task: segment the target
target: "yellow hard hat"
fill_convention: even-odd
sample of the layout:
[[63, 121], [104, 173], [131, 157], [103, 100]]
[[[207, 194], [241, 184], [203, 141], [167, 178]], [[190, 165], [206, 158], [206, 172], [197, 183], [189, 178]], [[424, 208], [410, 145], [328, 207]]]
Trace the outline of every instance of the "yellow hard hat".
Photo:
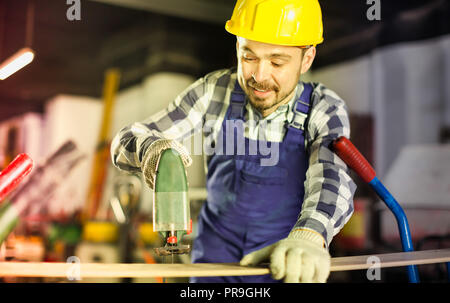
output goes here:
[[323, 42], [323, 29], [321, 8], [318, 0], [238, 0], [235, 6], [231, 19], [227, 21], [225, 27], [228, 32], [237, 36], [256, 41], [273, 44], [291, 46], [299, 46], [316, 45]]

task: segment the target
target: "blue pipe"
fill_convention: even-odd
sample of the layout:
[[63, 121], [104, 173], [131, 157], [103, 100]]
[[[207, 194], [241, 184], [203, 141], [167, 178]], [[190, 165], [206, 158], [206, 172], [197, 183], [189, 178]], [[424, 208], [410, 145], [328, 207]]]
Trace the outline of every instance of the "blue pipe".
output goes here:
[[447, 277], [449, 283], [450, 281], [450, 262], [447, 262], [446, 265], [447, 273]]
[[[403, 251], [407, 252], [414, 251], [410, 231], [409, 226], [406, 215], [401, 207], [395, 199], [384, 186], [377, 177], [375, 177], [368, 183], [385, 203], [388, 207], [393, 213], [397, 221], [403, 249]], [[408, 265], [408, 271], [409, 281], [412, 283], [419, 283], [419, 278], [417, 266], [413, 265]]]

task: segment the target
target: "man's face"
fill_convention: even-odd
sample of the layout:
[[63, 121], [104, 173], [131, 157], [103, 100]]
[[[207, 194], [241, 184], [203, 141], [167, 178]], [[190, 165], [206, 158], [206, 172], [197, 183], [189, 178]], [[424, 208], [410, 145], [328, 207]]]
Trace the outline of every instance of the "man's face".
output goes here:
[[292, 97], [302, 72], [302, 50], [297, 47], [276, 45], [258, 42], [239, 37], [237, 41], [238, 75], [238, 79], [241, 86], [249, 98], [251, 105], [265, 116], [273, 112], [280, 105], [288, 102]]

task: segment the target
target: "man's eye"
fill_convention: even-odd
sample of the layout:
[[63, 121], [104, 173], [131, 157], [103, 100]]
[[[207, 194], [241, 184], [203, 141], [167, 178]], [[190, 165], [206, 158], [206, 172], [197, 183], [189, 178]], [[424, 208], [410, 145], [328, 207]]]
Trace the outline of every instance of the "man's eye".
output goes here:
[[284, 64], [280, 63], [272, 62], [272, 65], [276, 67], [279, 67], [283, 65]]
[[244, 60], [247, 61], [253, 61], [256, 59], [254, 58], [244, 57]]

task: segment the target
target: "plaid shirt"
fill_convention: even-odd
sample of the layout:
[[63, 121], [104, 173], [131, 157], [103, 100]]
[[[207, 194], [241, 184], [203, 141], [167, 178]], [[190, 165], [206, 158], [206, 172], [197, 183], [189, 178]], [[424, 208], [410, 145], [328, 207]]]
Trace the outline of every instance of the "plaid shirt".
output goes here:
[[[305, 145], [309, 159], [309, 165], [306, 175], [304, 200], [301, 212], [293, 230], [300, 228], [316, 231], [324, 237], [328, 246], [332, 239], [350, 218], [353, 212], [353, 197], [356, 187], [350, 176], [346, 165], [329, 147], [332, 141], [341, 136], [350, 137], [349, 119], [345, 103], [335, 93], [319, 83], [311, 83], [314, 88], [311, 101], [311, 108], [305, 134]], [[144, 121], [134, 123], [121, 129], [112, 141], [111, 152], [113, 163], [118, 169], [139, 173], [143, 156], [148, 147], [158, 139], [173, 139], [182, 142], [200, 132], [205, 144], [212, 147], [219, 133], [230, 102], [230, 94], [233, 90], [237, 77], [235, 69], [225, 69], [213, 72], [199, 79], [182, 92], [167, 108], [153, 115]], [[265, 118], [246, 101], [245, 136], [252, 139], [282, 142], [286, 129], [286, 121], [290, 122], [294, 115], [291, 109], [303, 90], [303, 85], [301, 81], [297, 85], [295, 95], [290, 102], [278, 107], [276, 111]], [[206, 169], [212, 155], [204, 155]]]

